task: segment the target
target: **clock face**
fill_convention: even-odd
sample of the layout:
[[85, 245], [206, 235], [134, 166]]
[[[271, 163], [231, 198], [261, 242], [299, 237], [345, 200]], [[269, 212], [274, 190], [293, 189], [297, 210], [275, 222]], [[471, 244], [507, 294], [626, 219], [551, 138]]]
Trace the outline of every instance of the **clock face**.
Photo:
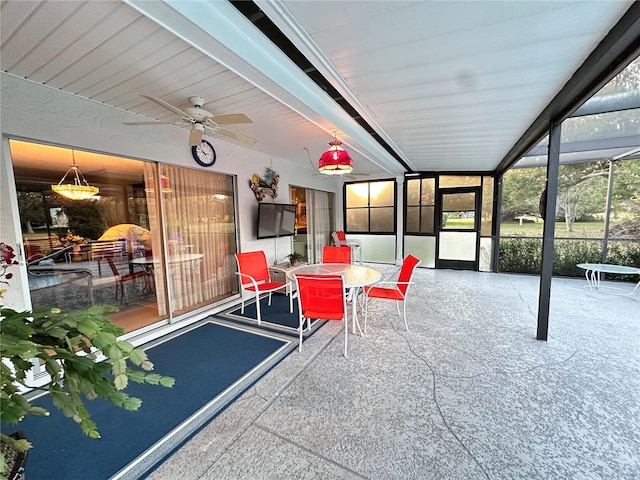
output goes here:
[[200, 165], [206, 167], [210, 167], [215, 163], [216, 159], [216, 153], [214, 148], [210, 142], [203, 140], [200, 145], [192, 146], [192, 154], [195, 161]]

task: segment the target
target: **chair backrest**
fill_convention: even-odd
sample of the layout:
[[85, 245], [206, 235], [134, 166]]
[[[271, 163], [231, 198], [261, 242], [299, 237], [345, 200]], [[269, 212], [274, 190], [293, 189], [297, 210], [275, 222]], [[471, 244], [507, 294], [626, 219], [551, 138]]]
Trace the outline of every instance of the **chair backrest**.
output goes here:
[[[265, 255], [263, 251], [255, 251], [253, 252], [236, 253], [235, 255], [238, 265], [238, 271], [243, 274], [251, 276], [258, 283], [266, 282], [270, 281], [270, 275]], [[251, 283], [251, 280], [245, 276], [240, 276], [242, 284]]]
[[[416, 267], [422, 262], [412, 255], [408, 255], [404, 260], [398, 279], [398, 282], [410, 282]], [[409, 285], [406, 283], [402, 283], [398, 285], [398, 289], [405, 295]]]
[[346, 246], [324, 246], [323, 249], [322, 263], [342, 263], [351, 264], [351, 248]]
[[336, 246], [348, 245], [347, 244], [347, 240], [344, 231], [336, 231], [332, 233], [332, 237]]
[[343, 277], [339, 275], [295, 274], [299, 299], [300, 310], [305, 318], [315, 318], [331, 320], [340, 320], [346, 317], [347, 313], [346, 298], [346, 294]]

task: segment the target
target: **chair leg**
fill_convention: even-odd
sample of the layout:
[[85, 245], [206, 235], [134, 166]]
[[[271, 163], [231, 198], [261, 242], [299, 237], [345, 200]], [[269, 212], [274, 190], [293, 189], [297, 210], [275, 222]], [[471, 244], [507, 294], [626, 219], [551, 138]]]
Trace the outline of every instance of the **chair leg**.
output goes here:
[[407, 332], [409, 331], [406, 316], [406, 300], [407, 299], [403, 300], [403, 317], [405, 325], [406, 330]]
[[256, 302], [257, 320], [257, 324], [260, 325], [261, 323], [261, 317], [260, 300], [260, 296], [259, 292], [256, 292]]
[[293, 313], [293, 294], [292, 289], [290, 286], [288, 295], [289, 297], [290, 309], [290, 313]]
[[[304, 318], [301, 314], [299, 317], [299, 346], [298, 351], [301, 352], [303, 339], [303, 334]], [[309, 322], [309, 319], [307, 319], [307, 322]]]
[[347, 350], [348, 334], [348, 322], [347, 315], [345, 315], [343, 320], [344, 322], [344, 330], [345, 334], [344, 345], [344, 358], [348, 358]]
[[124, 300], [125, 306], [128, 306], [128, 298], [124, 283], [125, 282], [120, 282], [121, 292], [122, 294], [121, 299]]
[[241, 314], [244, 314], [244, 310], [245, 306], [244, 297], [241, 292]]
[[365, 304], [364, 308], [365, 312], [364, 325], [364, 332], [366, 335], [367, 327], [368, 307], [368, 303], [369, 299], [368, 295], [365, 295]]

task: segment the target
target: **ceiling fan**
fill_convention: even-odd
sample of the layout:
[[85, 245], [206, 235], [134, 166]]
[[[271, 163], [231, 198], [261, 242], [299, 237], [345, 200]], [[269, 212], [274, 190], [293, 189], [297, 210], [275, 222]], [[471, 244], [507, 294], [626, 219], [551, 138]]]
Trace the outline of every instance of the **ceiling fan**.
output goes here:
[[215, 116], [201, 107], [204, 105], [204, 98], [197, 96], [190, 96], [189, 100], [193, 106], [182, 110], [170, 104], [159, 98], [145, 95], [141, 96], [171, 111], [181, 118], [178, 120], [167, 122], [125, 122], [124, 125], [149, 125], [168, 124], [190, 128], [189, 143], [190, 146], [196, 146], [201, 144], [205, 131], [225, 136], [251, 145], [255, 144], [257, 140], [251, 137], [220, 127], [220, 125], [224, 125], [244, 123], [254, 123], [249, 117], [242, 113], [231, 114]]

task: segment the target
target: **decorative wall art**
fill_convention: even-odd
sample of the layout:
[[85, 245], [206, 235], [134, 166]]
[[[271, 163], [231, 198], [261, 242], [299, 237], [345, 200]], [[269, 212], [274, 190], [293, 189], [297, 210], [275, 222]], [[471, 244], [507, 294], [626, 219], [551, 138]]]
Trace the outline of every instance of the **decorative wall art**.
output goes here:
[[255, 195], [257, 200], [261, 201], [266, 194], [276, 199], [277, 195], [277, 190], [279, 179], [279, 174], [269, 167], [266, 167], [264, 177], [261, 177], [258, 173], [254, 174], [249, 182], [249, 185]]

